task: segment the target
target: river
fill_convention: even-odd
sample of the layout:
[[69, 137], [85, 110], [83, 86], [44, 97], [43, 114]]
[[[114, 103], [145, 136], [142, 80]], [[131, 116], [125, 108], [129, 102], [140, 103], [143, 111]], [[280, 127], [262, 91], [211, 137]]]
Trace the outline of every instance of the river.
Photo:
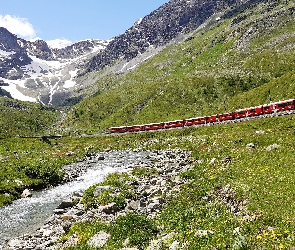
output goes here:
[[91, 163], [85, 162], [88, 166], [86, 172], [74, 181], [58, 186], [38, 192], [35, 192], [31, 198], [25, 198], [17, 200], [8, 206], [0, 208], [0, 245], [5, 243], [9, 239], [32, 233], [43, 225], [47, 218], [52, 214], [54, 209], [64, 200], [68, 198], [75, 192], [82, 192], [90, 186], [100, 182], [110, 173], [117, 172], [122, 172], [140, 162], [148, 162], [150, 159], [148, 152], [126, 151], [113, 151], [101, 153], [103, 160], [92, 160]]

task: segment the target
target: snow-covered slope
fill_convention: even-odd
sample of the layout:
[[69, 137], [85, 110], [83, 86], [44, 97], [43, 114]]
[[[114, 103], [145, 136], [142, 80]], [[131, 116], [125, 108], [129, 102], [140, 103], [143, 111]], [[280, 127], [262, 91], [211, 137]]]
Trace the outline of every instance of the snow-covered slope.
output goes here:
[[7, 93], [13, 98], [26, 101], [40, 102], [45, 104], [54, 105], [61, 105], [65, 99], [71, 96], [71, 92], [75, 87], [76, 83], [75, 79], [80, 69], [95, 55], [106, 47], [109, 41], [95, 40], [87, 40], [79, 42], [61, 49], [50, 48], [45, 41], [39, 40], [32, 42], [21, 39], [12, 34], [4, 28], [0, 28], [0, 88]]

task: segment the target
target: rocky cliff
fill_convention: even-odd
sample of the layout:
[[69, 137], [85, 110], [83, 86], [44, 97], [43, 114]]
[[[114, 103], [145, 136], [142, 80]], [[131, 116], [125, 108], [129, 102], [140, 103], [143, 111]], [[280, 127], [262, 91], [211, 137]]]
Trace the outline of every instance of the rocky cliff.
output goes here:
[[71, 96], [72, 88], [76, 85], [75, 77], [79, 69], [83, 68], [91, 57], [95, 55], [107, 45], [109, 41], [95, 40], [89, 40], [81, 41], [67, 47], [59, 49], [50, 48], [45, 41], [41, 40], [31, 41], [27, 41], [14, 35], [4, 28], [0, 28], [0, 75], [1, 89], [0, 94], [5, 96], [27, 101], [31, 101], [54, 105], [61, 105], [66, 97]]

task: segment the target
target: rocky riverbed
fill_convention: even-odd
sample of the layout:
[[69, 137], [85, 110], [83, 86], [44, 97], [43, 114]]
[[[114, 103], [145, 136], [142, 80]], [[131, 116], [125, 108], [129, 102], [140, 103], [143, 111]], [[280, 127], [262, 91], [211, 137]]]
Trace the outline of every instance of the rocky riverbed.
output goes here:
[[[136, 199], [126, 199], [124, 208], [119, 207], [114, 203], [105, 204], [95, 208], [88, 208], [87, 210], [82, 202], [82, 192], [75, 192], [59, 203], [44, 224], [32, 233], [28, 234], [24, 231], [22, 236], [11, 239], [3, 246], [0, 249], [7, 249], [11, 250], [22, 249], [61, 249], [71, 246], [75, 246], [79, 239], [74, 235], [65, 242], [59, 242], [60, 237], [67, 232], [73, 224], [80, 222], [89, 222], [99, 220], [106, 222], [114, 221], [119, 216], [124, 215], [128, 212], [133, 211], [147, 215], [149, 217], [155, 217], [165, 205], [166, 200], [162, 197], [168, 197], [175, 194], [186, 181], [179, 177], [180, 173], [188, 170], [193, 167], [193, 161], [190, 152], [177, 149], [175, 150], [157, 151], [144, 151], [146, 152], [134, 151], [138, 157], [133, 162], [126, 165], [125, 160], [130, 151], [120, 154], [120, 160], [115, 163], [126, 167], [123, 169], [135, 180], [130, 183], [132, 193], [133, 191], [136, 195]], [[65, 167], [67, 181], [73, 181], [78, 178], [89, 170], [89, 165], [93, 165], [117, 154], [116, 150], [111, 152], [89, 155], [85, 161]], [[110, 236], [107, 232], [101, 232], [89, 240], [89, 244], [93, 247], [102, 247]], [[157, 175], [138, 175], [134, 176], [131, 172], [135, 167], [137, 168], [156, 171]], [[120, 190], [108, 186], [97, 186], [93, 192], [96, 197], [106, 189], [111, 189], [115, 196]]]

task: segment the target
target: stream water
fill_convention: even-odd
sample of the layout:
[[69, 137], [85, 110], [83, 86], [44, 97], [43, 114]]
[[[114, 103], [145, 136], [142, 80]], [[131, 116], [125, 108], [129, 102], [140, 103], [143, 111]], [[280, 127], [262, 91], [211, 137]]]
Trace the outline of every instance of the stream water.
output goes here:
[[44, 190], [39, 192], [35, 192], [31, 198], [26, 198], [17, 200], [12, 204], [8, 206], [0, 208], [0, 245], [5, 243], [9, 239], [33, 232], [42, 226], [48, 217], [52, 214], [54, 209], [64, 200], [71, 196], [74, 192], [81, 192], [93, 185], [102, 181], [109, 173], [126, 171], [130, 167], [141, 162], [145, 162], [149, 161], [148, 152], [121, 151], [103, 152], [104, 159], [92, 162], [85, 174], [81, 176], [76, 180], [53, 188]]

